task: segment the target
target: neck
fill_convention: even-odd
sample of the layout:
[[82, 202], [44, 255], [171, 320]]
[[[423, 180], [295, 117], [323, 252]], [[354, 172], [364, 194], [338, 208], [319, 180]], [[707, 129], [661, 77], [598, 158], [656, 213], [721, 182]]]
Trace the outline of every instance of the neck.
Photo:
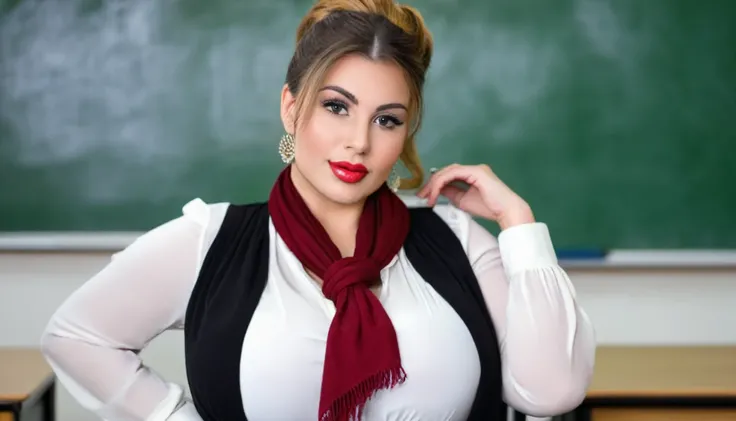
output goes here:
[[352, 204], [343, 204], [332, 201], [317, 191], [313, 186], [299, 171], [292, 163], [290, 175], [295, 188], [311, 212], [323, 227], [343, 256], [352, 256], [355, 248], [355, 239], [365, 200]]

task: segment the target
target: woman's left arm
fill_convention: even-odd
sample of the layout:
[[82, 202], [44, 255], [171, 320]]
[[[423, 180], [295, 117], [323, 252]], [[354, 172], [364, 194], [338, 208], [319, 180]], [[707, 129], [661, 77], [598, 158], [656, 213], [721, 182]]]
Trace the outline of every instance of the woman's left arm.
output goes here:
[[[486, 165], [464, 166], [454, 164], [435, 173], [417, 196], [427, 199], [430, 206], [435, 205], [439, 194], [447, 196], [456, 207], [472, 215], [496, 221], [502, 230], [498, 240], [472, 219], [468, 217], [467, 232], [468, 254], [496, 328], [501, 350], [505, 401], [512, 407], [529, 415], [538, 416], [552, 416], [570, 411], [582, 402], [592, 377], [596, 344], [594, 329], [589, 319], [576, 300], [574, 288], [566, 273], [558, 264], [546, 224], [536, 222], [528, 204], [510, 189]], [[457, 181], [464, 182], [468, 188], [460, 188], [452, 184]]]
[[568, 412], [580, 404], [589, 385], [593, 371], [596, 344], [593, 327], [584, 311], [577, 303], [573, 286], [564, 270], [557, 263], [546, 225], [539, 223], [527, 223], [506, 228], [499, 236], [498, 241], [478, 223], [469, 218], [468, 253], [495, 326], [499, 340], [503, 366], [504, 396], [507, 403], [521, 412], [536, 416], [552, 416]]

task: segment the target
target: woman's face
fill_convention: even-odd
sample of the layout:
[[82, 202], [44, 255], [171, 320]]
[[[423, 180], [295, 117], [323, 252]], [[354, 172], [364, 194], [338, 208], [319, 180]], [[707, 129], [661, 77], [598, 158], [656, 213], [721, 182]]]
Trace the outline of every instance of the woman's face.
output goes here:
[[373, 61], [359, 55], [348, 55], [337, 61], [327, 74], [318, 94], [309, 118], [300, 120], [295, 131], [292, 123], [294, 99], [285, 86], [282, 93], [282, 118], [287, 131], [295, 135], [295, 157], [292, 169], [292, 177], [301, 194], [316, 195], [338, 204], [355, 204], [361, 202], [380, 187], [387, 179], [403, 148], [410, 124], [408, 107], [411, 95], [402, 70], [397, 64], [383, 61]]

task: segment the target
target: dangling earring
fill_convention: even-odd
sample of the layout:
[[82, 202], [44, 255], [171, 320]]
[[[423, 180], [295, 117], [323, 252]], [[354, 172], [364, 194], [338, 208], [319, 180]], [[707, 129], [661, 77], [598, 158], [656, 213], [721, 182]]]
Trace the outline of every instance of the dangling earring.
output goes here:
[[401, 179], [400, 178], [394, 168], [392, 170], [387, 180], [387, 184], [391, 191], [395, 193], [397, 192], [400, 186]]
[[281, 137], [279, 145], [279, 153], [283, 162], [286, 164], [290, 164], [294, 159], [295, 151], [294, 138], [291, 134], [287, 133]]

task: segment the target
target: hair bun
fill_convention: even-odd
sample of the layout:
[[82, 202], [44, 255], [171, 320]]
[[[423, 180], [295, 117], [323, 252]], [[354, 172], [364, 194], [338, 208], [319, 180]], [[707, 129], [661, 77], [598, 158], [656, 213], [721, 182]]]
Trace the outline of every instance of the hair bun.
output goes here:
[[323, 19], [331, 13], [338, 11], [348, 11], [377, 14], [383, 16], [410, 35], [416, 38], [418, 49], [417, 53], [426, 70], [429, 66], [433, 50], [433, 40], [431, 34], [426, 27], [422, 16], [418, 10], [410, 6], [398, 4], [393, 0], [318, 0], [312, 7], [297, 29], [296, 40], [298, 44], [312, 26]]
[[368, 13], [377, 13], [386, 15], [394, 5], [392, 0], [317, 0], [303, 19], [297, 30], [297, 44], [312, 26], [334, 12], [341, 11], [348, 11]]
[[417, 51], [426, 70], [429, 67], [433, 51], [433, 38], [427, 27], [421, 14], [416, 8], [406, 5], [401, 5], [395, 4], [394, 7], [397, 11], [398, 19], [389, 19], [395, 24], [400, 27], [406, 32], [412, 36], [416, 37], [419, 51]]

